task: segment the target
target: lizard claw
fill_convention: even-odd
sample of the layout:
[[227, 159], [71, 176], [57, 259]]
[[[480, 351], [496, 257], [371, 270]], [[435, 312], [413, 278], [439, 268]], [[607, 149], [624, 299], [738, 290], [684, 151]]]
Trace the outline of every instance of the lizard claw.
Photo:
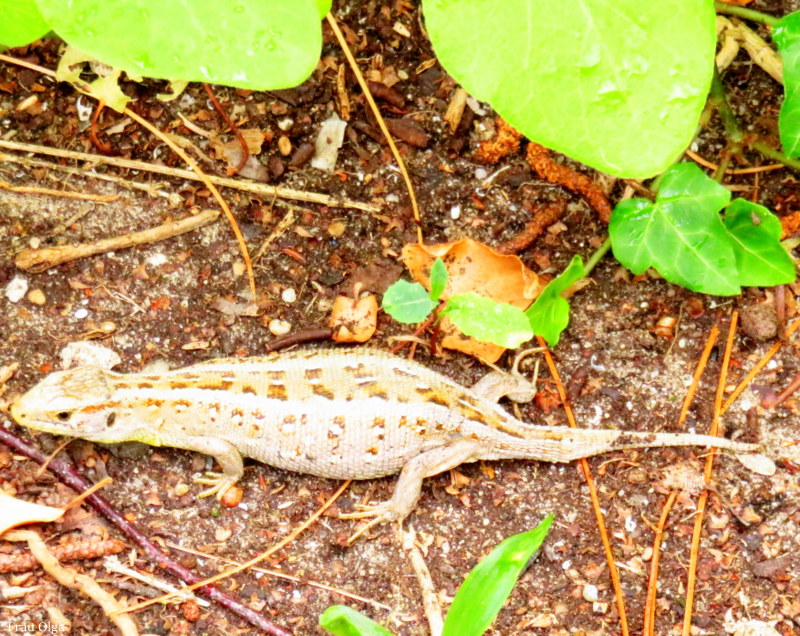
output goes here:
[[380, 524], [394, 521], [398, 521], [400, 517], [391, 504], [391, 500], [380, 504], [371, 505], [355, 504], [357, 511], [349, 513], [340, 514], [338, 518], [345, 519], [370, 519], [366, 523], [362, 523], [353, 534], [344, 542], [348, 546], [373, 527]]
[[205, 472], [202, 476], [198, 476], [193, 479], [193, 483], [212, 486], [211, 487], [199, 493], [198, 497], [202, 498], [215, 495], [217, 499], [222, 499], [226, 491], [237, 481], [237, 477], [215, 472]]

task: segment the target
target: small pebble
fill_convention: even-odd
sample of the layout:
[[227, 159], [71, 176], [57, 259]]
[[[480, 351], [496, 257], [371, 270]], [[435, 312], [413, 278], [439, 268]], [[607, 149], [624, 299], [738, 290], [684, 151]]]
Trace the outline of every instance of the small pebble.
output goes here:
[[87, 309], [82, 307], [75, 311], [74, 316], [77, 319], [82, 319], [87, 317], [89, 313]]
[[10, 302], [15, 303], [22, 299], [27, 291], [28, 287], [28, 281], [24, 278], [16, 276], [7, 284], [5, 291], [5, 296]]
[[244, 262], [240, 260], [238, 260], [233, 263], [232, 269], [233, 269], [234, 276], [240, 276], [246, 272], [246, 266]]
[[582, 594], [584, 599], [589, 602], [595, 602], [599, 600], [598, 587], [592, 584], [587, 584], [583, 586]]
[[608, 603], [602, 602], [594, 602], [592, 607], [595, 614], [604, 614], [608, 612], [609, 607]]
[[340, 221], [334, 221], [328, 226], [327, 231], [329, 235], [335, 238], [341, 236], [344, 232], [346, 228], [345, 224]]
[[281, 136], [278, 140], [278, 148], [280, 152], [283, 156], [288, 156], [292, 151], [292, 146], [291, 142], [289, 138], [285, 136]]
[[279, 129], [285, 132], [289, 130], [294, 125], [294, 121], [290, 118], [286, 118], [279, 121], [277, 125]]
[[488, 175], [488, 173], [486, 169], [480, 167], [475, 170], [474, 175], [476, 180], [478, 180], [482, 181], [486, 179]]
[[268, 328], [271, 333], [276, 336], [286, 335], [291, 329], [291, 324], [283, 320], [277, 319], [272, 319], [269, 323]]
[[28, 293], [27, 298], [32, 304], [39, 305], [44, 305], [46, 301], [46, 297], [43, 291], [39, 288], [32, 290]]
[[461, 206], [459, 205], [455, 205], [451, 207], [450, 212], [451, 219], [456, 220], [460, 218], [461, 214]]
[[147, 259], [148, 264], [154, 267], [158, 267], [167, 263], [168, 259], [166, 255], [159, 252], [157, 252], [150, 255]]
[[179, 483], [181, 484], [176, 485], [174, 489], [174, 494], [179, 497], [184, 495], [188, 493], [190, 489], [189, 485], [184, 483]]
[[227, 528], [217, 528], [215, 531], [215, 540], [219, 542], [224, 542], [232, 536], [232, 531]]
[[293, 303], [297, 300], [297, 296], [296, 291], [292, 288], [287, 288], [282, 291], [281, 296], [283, 302], [288, 303]]

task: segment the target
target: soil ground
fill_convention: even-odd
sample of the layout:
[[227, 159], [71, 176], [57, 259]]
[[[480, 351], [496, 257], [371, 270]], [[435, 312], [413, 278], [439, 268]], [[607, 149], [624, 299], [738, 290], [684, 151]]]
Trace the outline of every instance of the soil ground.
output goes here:
[[[153, 186], [148, 192], [88, 176], [27, 165], [0, 154], [0, 179], [16, 186], [37, 186], [121, 197], [103, 204], [0, 190], [0, 285], [18, 278], [37, 294], [15, 301], [0, 297], [0, 364], [20, 363], [5, 396], [18, 395], [56, 367], [64, 344], [102, 335], [102, 342], [122, 356], [120, 370], [133, 372], [161, 359], [174, 368], [209, 358], [263, 354], [271, 319], [288, 322], [293, 332], [325, 325], [333, 298], [359, 282], [378, 295], [404, 272], [396, 256], [416, 235], [405, 189], [350, 74], [347, 83], [354, 108], [334, 175], [291, 160], [297, 149], [314, 141], [319, 124], [337, 110], [335, 68], [345, 60], [326, 29], [325, 63], [301, 88], [264, 94], [215, 88], [224, 106], [248, 127], [272, 132], [257, 159], [270, 183], [377, 204], [381, 214], [308, 204], [256, 263], [260, 316], [237, 316], [231, 308], [246, 299], [247, 285], [230, 227], [223, 221], [171, 240], [78, 260], [36, 275], [15, 269], [13, 257], [23, 247], [92, 241], [150, 227], [185, 215], [184, 207], [215, 207], [206, 189], [192, 182], [100, 166], [95, 171]], [[470, 237], [493, 246], [517, 235], [538, 205], [563, 198], [568, 203], [565, 218], [518, 256], [534, 271], [554, 276], [577, 254], [588, 258], [607, 232], [582, 197], [541, 180], [526, 166], [523, 150], [487, 167], [472, 158], [482, 130], [491, 129], [495, 116], [487, 106], [452, 134], [442, 118], [454, 85], [438, 65], [415, 72], [433, 53], [422, 33], [416, 7], [372, 0], [343, 9], [338, 17], [353, 30], [363, 66], [400, 77], [394, 102], [379, 100], [385, 115], [410, 120], [430, 137], [423, 148], [400, 142], [421, 205], [426, 243]], [[410, 518], [440, 599], [447, 601], [480, 558], [506, 536], [532, 528], [550, 512], [557, 516], [545, 548], [523, 575], [490, 633], [618, 634], [619, 620], [592, 506], [578, 466], [512, 461], [461, 466], [462, 482], [454, 488], [447, 473], [427, 480], [418, 507]], [[733, 386], [776, 340], [760, 340], [752, 308], [772, 299], [772, 290], [749, 290], [739, 299], [700, 296], [649, 276], [632, 278], [608, 255], [593, 272], [591, 284], [572, 297], [571, 323], [554, 353], [580, 426], [673, 431], [698, 358], [714, 324], [725, 333], [734, 307], [744, 314], [733, 348], [729, 384]], [[800, 486], [798, 482], [800, 419], [795, 398], [774, 409], [761, 408], [761, 399], [780, 392], [800, 371], [797, 341], [787, 343], [723, 418], [727, 436], [763, 441], [780, 456], [775, 477], [756, 476], [728, 457], [718, 459], [700, 548], [693, 634], [725, 634], [742, 618], [770, 623], [781, 635], [800, 634]], [[243, 502], [232, 509], [185, 491], [193, 473], [207, 468], [207, 459], [189, 452], [129, 444], [108, 448], [76, 440], [64, 451], [91, 479], [114, 478], [103, 494], [158, 543], [187, 547], [242, 561], [267, 548], [313, 512], [340, 484], [249, 462], [245, 473]], [[245, 572], [220, 587], [297, 634], [318, 634], [317, 618], [331, 604], [348, 603], [400, 634], [428, 634], [417, 576], [392, 527], [379, 527], [350, 547], [341, 545], [356, 523], [336, 518], [363, 498], [388, 499], [395, 478], [353, 484], [322, 520], [266, 562], [266, 567], [368, 598], [386, 609], [301, 583]], [[622, 581], [631, 632], [640, 632], [655, 525], [671, 487], [684, 487], [669, 520], [661, 555], [656, 634], [676, 634], [682, 619], [690, 541], [702, 464], [699, 449], [666, 449], [619, 453], [590, 459]], [[89, 102], [70, 88], [18, 67], [0, 64], [0, 139], [96, 153], [83, 112]], [[0, 576], [0, 587], [33, 587], [32, 591], [0, 606], [3, 629], [55, 620], [45, 609], [53, 605], [71, 620], [74, 633], [106, 634], [112, 625], [96, 606], [37, 571]], [[776, 143], [780, 88], [742, 53], [724, 78], [733, 107], [747, 131]], [[211, 153], [207, 140], [178, 124], [181, 113], [209, 131], [223, 128], [201, 86], [191, 85], [176, 102], [158, 102], [162, 82], [126, 83], [135, 111]], [[217, 606], [202, 609], [193, 623], [179, 606], [156, 606], [135, 614], [143, 634], [248, 634], [252, 629]], [[49, 505], [67, 504], [74, 493], [0, 445], [0, 482], [7, 493]], [[183, 168], [155, 138], [108, 109], [100, 116], [101, 136], [117, 155]], [[782, 170], [726, 179], [736, 192], [784, 215], [798, 207], [800, 196], [796, 173]], [[281, 201], [224, 189], [252, 251], [261, 244], [290, 209]], [[48, 543], [92, 541], [106, 530], [96, 513], [73, 509], [62, 522], [40, 527]], [[688, 429], [705, 432], [710, 423], [723, 346], [720, 339], [689, 414]], [[462, 354], [434, 357], [420, 346], [416, 360], [469, 385], [486, 370]], [[145, 589], [106, 572], [100, 559], [71, 562], [132, 603], [143, 597]], [[697, 153], [714, 162], [725, 144], [721, 124], [714, 118], [695, 143]], [[168, 548], [173, 557], [202, 575], [212, 575], [225, 565]], [[562, 408], [522, 407], [523, 420], [565, 425]], [[31, 61], [54, 69], [58, 46], [51, 41], [21, 53]], [[389, 337], [410, 332], [384, 315], [371, 346], [389, 348]], [[142, 570], [152, 569], [134, 548], [121, 559]], [[42, 434], [35, 441], [48, 453], [61, 441]], [[755, 3], [751, 6], [781, 15], [792, 7]], [[391, 30], [398, 19], [412, 32], [408, 39]], [[277, 150], [281, 134], [293, 144], [289, 156]], [[612, 203], [621, 195], [625, 183], [609, 183]], [[224, 161], [203, 164], [210, 173], [224, 174]], [[664, 317], [678, 321], [673, 330], [656, 327]], [[768, 162], [754, 153], [745, 155], [749, 166]], [[486, 175], [502, 170], [489, 187], [481, 185]], [[15, 109], [33, 95], [39, 106]], [[28, 435], [5, 419], [6, 428]], [[553, 389], [545, 376], [542, 392]]]

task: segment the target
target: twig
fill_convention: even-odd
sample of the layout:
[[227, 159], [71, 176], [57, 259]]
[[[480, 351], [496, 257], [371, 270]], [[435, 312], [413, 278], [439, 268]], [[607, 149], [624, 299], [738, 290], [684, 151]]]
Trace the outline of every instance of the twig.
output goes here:
[[422, 554], [415, 544], [416, 538], [416, 532], [410, 524], [408, 530], [398, 529], [403, 549], [407, 552], [418, 581], [421, 591], [424, 609], [429, 625], [431, 636], [440, 636], [443, 629], [442, 609], [429, 570]]
[[[616, 602], [619, 615], [621, 632], [623, 636], [628, 636], [629, 632], [624, 600], [624, 596], [618, 571], [605, 525], [601, 506], [588, 461], [583, 457], [579, 462], [589, 490], [598, 527], [615, 593]], [[544, 355], [552, 377], [555, 383], [567, 417], [570, 427], [577, 428], [573, 412], [568, 402], [566, 392], [550, 352], [541, 336], [537, 336], [538, 344], [544, 348]]]
[[[699, 548], [704, 518], [704, 514], [708, 499], [715, 454], [714, 449], [710, 449], [706, 458], [704, 474], [706, 488], [699, 496], [692, 538], [691, 550], [688, 570], [684, 617], [682, 631], [682, 636], [690, 636], [697, 568], [699, 557]], [[725, 351], [723, 357], [714, 405], [714, 414], [711, 427], [708, 434], [714, 436], [718, 435], [722, 408], [722, 400], [727, 380], [727, 374], [731, 356], [738, 318], [738, 313], [734, 310], [731, 317]]]
[[62, 585], [82, 592], [99, 604], [103, 611], [117, 627], [124, 636], [137, 636], [139, 632], [133, 620], [129, 616], [117, 613], [122, 608], [114, 597], [102, 588], [93, 578], [64, 567], [59, 563], [55, 556], [51, 553], [42, 539], [36, 532], [29, 530], [12, 530], [2, 535], [10, 541], [26, 541], [31, 552], [41, 565], [44, 570]]
[[[149, 559], [183, 581], [194, 582], [200, 581], [200, 577], [178, 563], [172, 560], [128, 521], [101, 495], [94, 494], [86, 499], [87, 503], [99, 512], [140, 548]], [[252, 625], [266, 633], [275, 636], [291, 636], [290, 632], [276, 625], [263, 616], [217, 589], [209, 585], [198, 591], [247, 621]], [[52, 460], [49, 465], [49, 470], [68, 486], [79, 493], [91, 487], [91, 482], [76, 471], [72, 466], [61, 460]], [[27, 457], [41, 465], [48, 459], [45, 455], [0, 426], [0, 441], [16, 452]]]
[[272, 352], [284, 349], [299, 344], [321, 340], [329, 340], [333, 331], [329, 328], [318, 328], [316, 329], [310, 329], [298, 332], [277, 338], [271, 341], [265, 345], [265, 352]]
[[773, 16], [757, 11], [740, 6], [718, 1], [714, 3], [715, 9], [718, 13], [737, 16], [741, 18], [760, 23], [772, 27], [776, 26], [779, 20]]
[[689, 388], [686, 393], [680, 413], [678, 423], [678, 428], [682, 430], [685, 428], [685, 421], [697, 390], [700, 378], [704, 371], [714, 345], [715, 345], [719, 331], [718, 325], [714, 325], [708, 337], [703, 351], [697, 365]]
[[129, 612], [137, 611], [153, 604], [164, 602], [177, 594], [195, 590], [219, 581], [251, 567], [267, 558], [293, 541], [319, 518], [338, 498], [351, 484], [353, 480], [346, 480], [331, 497], [304, 522], [298, 526], [288, 535], [272, 547], [253, 558], [230, 569], [208, 578], [184, 587], [177, 592], [170, 593], [157, 598], [146, 601], [125, 609], [124, 611]]
[[[738, 169], [729, 169], [725, 171], [725, 175], [746, 175], [783, 169], [787, 166], [781, 163]], [[719, 165], [705, 159], [697, 153], [687, 148], [684, 154], [700, 165], [714, 171], [719, 170]]]
[[119, 199], [120, 195], [96, 195], [85, 193], [75, 192], [71, 192], [46, 188], [14, 186], [4, 181], [0, 181], [0, 189], [4, 189], [19, 194], [40, 194], [42, 195], [77, 199], [82, 200], [98, 202], [112, 202]]
[[[28, 152], [60, 157], [80, 161], [154, 173], [186, 180], [202, 181], [193, 171], [152, 164], [147, 162], [114, 157], [110, 157], [43, 146], [35, 144], [29, 144], [0, 139], [0, 148], [22, 152]], [[340, 199], [326, 194], [308, 192], [232, 178], [207, 175], [211, 182], [222, 187], [228, 187], [268, 197], [277, 197], [336, 207], [357, 209], [369, 212], [381, 212], [381, 207], [371, 204], [363, 203], [344, 198]], [[89, 176], [101, 178], [104, 175], [93, 175], [89, 172]], [[0, 55], [0, 61], [4, 56]]]
[[420, 214], [412, 183], [404, 162], [372, 96], [355, 59], [333, 15], [329, 11], [326, 18], [334, 33], [372, 111], [381, 130], [385, 137], [404, 179], [408, 192], [417, 228], [418, 243], [423, 244], [423, 238]]
[[[281, 572], [260, 567], [251, 567], [252, 571], [265, 574], [273, 577], [282, 579], [328, 591], [356, 601], [371, 605], [379, 609], [390, 611], [392, 607], [369, 598], [364, 597], [330, 585], [313, 581]], [[167, 542], [167, 546], [173, 549], [200, 557], [204, 559], [215, 560], [237, 566], [241, 564], [237, 561], [214, 554], [191, 549], [186, 547]]]
[[[171, 584], [166, 583], [158, 579], [151, 575], [139, 572], [122, 564], [116, 556], [109, 556], [104, 559], [103, 564], [105, 568], [109, 571], [117, 573], [139, 581], [155, 589], [165, 592], [177, 592], [178, 588]], [[175, 600], [180, 603], [187, 600], [191, 600], [203, 607], [210, 607], [209, 602], [190, 593], [178, 595]]]
[[60, 264], [81, 258], [134, 246], [168, 239], [193, 230], [213, 222], [220, 216], [220, 210], [207, 210], [177, 221], [173, 221], [142, 231], [82, 244], [34, 249], [24, 249], [16, 257], [15, 264], [18, 268], [38, 273]]
[[229, 177], [239, 173], [245, 165], [250, 156], [247, 143], [239, 129], [227, 114], [208, 83], [203, 83], [203, 86], [207, 93], [214, 107], [237, 138], [241, 146], [242, 152], [242, 156], [238, 165], [231, 171], [229, 169]]

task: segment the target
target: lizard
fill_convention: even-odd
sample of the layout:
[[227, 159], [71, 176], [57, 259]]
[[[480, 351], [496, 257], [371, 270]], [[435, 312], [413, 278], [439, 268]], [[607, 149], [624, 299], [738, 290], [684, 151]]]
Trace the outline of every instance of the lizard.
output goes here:
[[621, 449], [672, 446], [704, 446], [730, 450], [751, 470], [770, 475], [776, 470], [770, 458], [755, 454], [759, 446], [701, 434], [632, 432], [615, 429], [587, 429], [528, 424], [511, 415], [492, 399], [508, 392], [479, 381], [486, 389], [483, 396], [416, 362], [371, 349], [300, 350], [261, 357], [217, 359], [162, 373], [118, 373], [90, 365], [51, 373], [12, 403], [11, 414], [18, 423], [31, 429], [104, 443], [137, 441], [156, 446], [170, 446], [212, 455], [223, 471], [194, 480], [212, 486], [200, 496], [221, 495], [243, 476], [243, 456], [280, 468], [335, 479], [370, 479], [400, 473], [392, 498], [346, 516], [374, 518], [369, 524], [403, 520], [416, 506], [424, 478], [478, 460], [526, 459], [549, 462], [565, 462]]

